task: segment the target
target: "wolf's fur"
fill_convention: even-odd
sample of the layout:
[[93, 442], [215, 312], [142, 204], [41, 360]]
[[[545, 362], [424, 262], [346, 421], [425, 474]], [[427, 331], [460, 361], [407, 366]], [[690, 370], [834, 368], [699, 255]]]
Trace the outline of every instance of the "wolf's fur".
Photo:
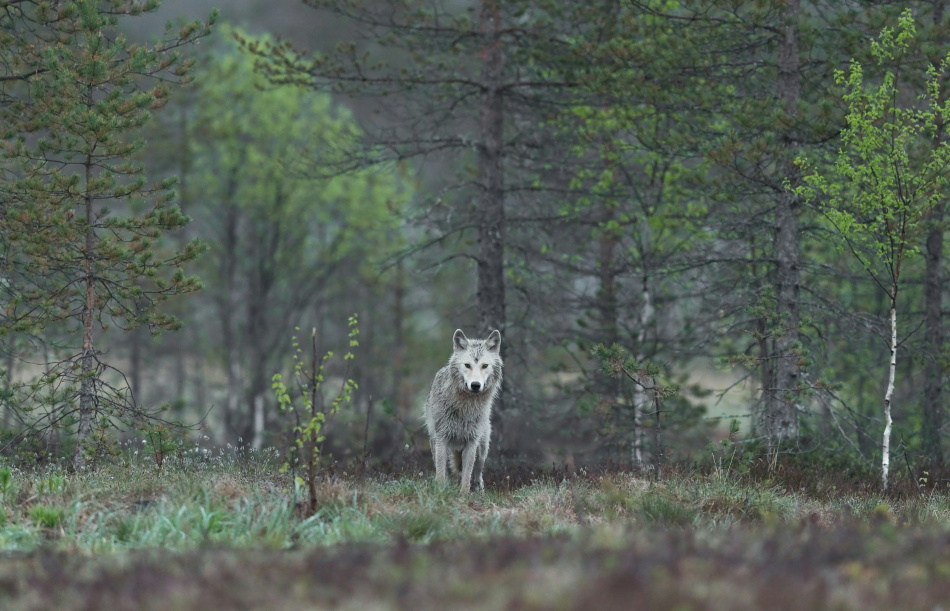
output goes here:
[[456, 330], [453, 337], [453, 353], [447, 365], [438, 371], [434, 379], [424, 410], [425, 423], [430, 436], [430, 443], [435, 463], [437, 480], [444, 485], [448, 483], [446, 465], [450, 464], [454, 473], [461, 473], [461, 493], [465, 496], [470, 490], [473, 473], [477, 476], [479, 489], [485, 489], [482, 473], [489, 446], [491, 430], [490, 417], [492, 405], [501, 387], [503, 363], [500, 354], [501, 335], [496, 329], [484, 340], [468, 339], [461, 330]]

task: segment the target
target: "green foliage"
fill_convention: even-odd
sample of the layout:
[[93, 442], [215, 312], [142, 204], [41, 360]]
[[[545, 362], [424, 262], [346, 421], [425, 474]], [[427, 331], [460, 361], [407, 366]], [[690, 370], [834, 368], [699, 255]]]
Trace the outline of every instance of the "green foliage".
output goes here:
[[[352, 262], [363, 277], [375, 276], [381, 259], [401, 244], [392, 242], [398, 226], [398, 214], [409, 196], [408, 185], [396, 172], [370, 171], [334, 172], [334, 168], [350, 163], [364, 136], [347, 109], [333, 102], [328, 95], [287, 87], [273, 88], [264, 76], [254, 70], [254, 59], [238, 50], [234, 37], [248, 38], [244, 32], [223, 25], [220, 35], [225, 41], [216, 45], [197, 74], [198, 83], [193, 100], [193, 116], [189, 117], [188, 153], [195, 161], [189, 178], [193, 198], [206, 202], [214, 216], [203, 219], [216, 259], [228, 248], [221, 226], [221, 218], [245, 218], [251, 234], [246, 237], [246, 248], [252, 253], [270, 247], [273, 251], [262, 251], [274, 268], [284, 270], [290, 286], [300, 287], [308, 276], [319, 278], [345, 261]], [[251, 272], [254, 261], [238, 263]]]
[[62, 507], [38, 505], [30, 508], [28, 514], [33, 523], [40, 527], [47, 528], [54, 528], [60, 525], [63, 521], [65, 515], [65, 511]]
[[661, 479], [664, 459], [664, 450], [661, 432], [662, 426], [663, 402], [675, 396], [680, 390], [677, 384], [661, 385], [657, 380], [663, 373], [663, 368], [649, 360], [639, 362], [627, 356], [625, 349], [615, 344], [609, 348], [602, 344], [598, 344], [591, 350], [592, 354], [601, 364], [601, 372], [613, 378], [624, 378], [630, 380], [645, 392], [651, 393], [652, 413], [641, 414], [652, 418], [654, 435], [653, 465], [657, 479]]
[[137, 132], [166, 101], [170, 83], [186, 81], [192, 64], [175, 49], [209, 33], [208, 25], [197, 23], [186, 25], [178, 35], [150, 48], [133, 44], [115, 32], [116, 12], [106, 10], [93, 0], [72, 3], [62, 18], [30, 13], [14, 20], [13, 27], [41, 26], [62, 37], [56, 45], [37, 42], [17, 62], [36, 68], [36, 76], [28, 81], [29, 95], [1, 108], [7, 128], [2, 144], [8, 180], [0, 183], [8, 212], [3, 216], [5, 241], [17, 255], [12, 262], [13, 295], [7, 300], [1, 331], [41, 331], [49, 324], [79, 320], [87, 299], [85, 278], [92, 276], [95, 322], [130, 328], [147, 323], [152, 331], [177, 328], [179, 322], [154, 307], [171, 296], [200, 289], [198, 279], [184, 275], [180, 266], [196, 257], [203, 247], [196, 241], [171, 254], [162, 248], [160, 236], [184, 227], [189, 220], [174, 203], [173, 178], [147, 185], [142, 165], [133, 159], [145, 144]]
[[901, 17], [898, 29], [885, 28], [871, 46], [871, 53], [881, 74], [879, 85], [867, 85], [863, 65], [852, 59], [848, 73], [836, 71], [836, 82], [845, 88], [841, 98], [847, 105], [847, 127], [842, 131], [840, 151], [830, 171], [818, 170], [813, 160], [803, 157], [797, 161], [803, 171], [803, 185], [795, 189], [795, 193], [816, 204], [860, 265], [889, 292], [891, 283], [899, 282], [901, 258], [916, 254], [923, 217], [944, 195], [950, 164], [950, 147], [944, 142], [934, 142], [939, 124], [945, 124], [950, 117], [950, 106], [941, 99], [941, 84], [948, 69], [950, 57], [927, 69], [926, 90], [918, 97], [919, 104], [903, 107], [900, 86], [901, 70], [906, 63], [917, 30], [909, 8]]
[[950, 103], [941, 99], [941, 86], [950, 68], [950, 54], [937, 66], [928, 66], [925, 91], [909, 106], [901, 96], [902, 71], [911, 53], [917, 30], [911, 10], [907, 9], [900, 17], [897, 31], [886, 26], [871, 44], [871, 54], [880, 73], [880, 83], [867, 85], [862, 64], [852, 59], [848, 73], [836, 71], [836, 82], [845, 87], [841, 98], [847, 106], [847, 126], [841, 134], [842, 143], [833, 167], [825, 171], [816, 169], [810, 160], [801, 157], [797, 162], [803, 170], [803, 184], [793, 190], [796, 194], [815, 203], [848, 250], [861, 267], [889, 297], [890, 361], [884, 400], [884, 429], [882, 445], [882, 486], [887, 489], [890, 456], [891, 406], [897, 366], [898, 330], [897, 313], [903, 263], [917, 253], [925, 215], [945, 197], [950, 165], [950, 147], [940, 136], [940, 128], [950, 120]]
[[656, 384], [655, 380], [663, 374], [663, 367], [649, 360], [638, 362], [627, 354], [626, 348], [616, 345], [608, 347], [602, 344], [598, 344], [591, 349], [592, 354], [601, 364], [601, 373], [614, 377], [624, 377], [645, 388], [648, 380], [654, 380], [648, 390], [653, 390], [662, 397], [669, 397], [674, 395], [680, 390], [677, 385], [660, 386]]
[[61, 492], [65, 487], [66, 483], [66, 479], [61, 473], [52, 473], [38, 479], [35, 485], [37, 494], [44, 496], [52, 495]]
[[666, 527], [686, 527], [692, 525], [698, 514], [697, 509], [682, 504], [662, 495], [648, 495], [640, 503], [638, 512], [646, 521], [655, 526]]
[[[274, 87], [254, 67], [254, 59], [239, 49], [234, 37], [247, 35], [239, 29], [223, 25], [203, 56], [194, 87], [173, 99], [170, 110], [176, 114], [154, 128], [162, 144], [154, 150], [163, 163], [182, 171], [195, 229], [209, 245], [209, 254], [199, 262], [199, 270], [209, 289], [199, 297], [197, 310], [215, 312], [213, 332], [224, 341], [209, 345], [207, 358], [235, 373], [228, 381], [226, 409], [241, 410], [227, 415], [229, 439], [241, 436], [249, 443], [256, 443], [253, 406], [257, 398], [273, 406], [269, 375], [287, 366], [290, 355], [278, 349], [303, 321], [314, 320], [318, 327], [328, 320], [347, 316], [354, 308], [339, 305], [372, 296], [361, 307], [373, 308], [373, 300], [386, 294], [391, 276], [379, 272], [392, 253], [406, 245], [400, 217], [413, 191], [409, 178], [398, 165], [344, 171], [365, 139], [350, 111], [327, 94], [300, 88]], [[319, 340], [330, 343], [338, 340], [335, 328]]]
[[99, 360], [98, 336], [114, 325], [124, 330], [146, 325], [152, 334], [180, 328], [180, 321], [158, 307], [168, 298], [200, 290], [201, 282], [182, 269], [205, 248], [196, 240], [177, 249], [168, 247], [162, 237], [183, 228], [189, 221], [176, 204], [172, 177], [149, 184], [137, 156], [144, 146], [140, 130], [166, 102], [171, 85], [187, 83], [192, 62], [183, 58], [179, 49], [209, 34], [216, 12], [208, 20], [184, 25], [150, 47], [131, 43], [117, 30], [118, 16], [157, 10], [158, 2], [78, 0], [52, 10], [48, 3], [17, 3], [3, 11], [4, 34], [0, 38], [1, 78], [16, 83], [0, 105], [0, 195], [4, 213], [0, 217], [0, 246], [6, 254], [4, 282], [0, 286], [0, 342], [15, 341], [17, 335], [33, 336], [67, 356], [57, 360], [36, 356], [45, 373], [16, 389], [22, 395], [9, 405], [24, 414], [28, 433], [77, 425], [74, 464], [81, 469], [106, 443], [101, 434], [113, 423], [137, 424], [153, 415], [136, 407], [127, 388], [114, 387], [104, 378], [108, 367]]
[[139, 430], [143, 435], [144, 450], [152, 456], [157, 469], [161, 470], [166, 460], [172, 453], [180, 450], [183, 445], [184, 430], [182, 426], [171, 423], [160, 424], [156, 423], [148, 423]]
[[280, 373], [274, 374], [272, 387], [282, 413], [293, 416], [295, 423], [292, 429], [292, 443], [280, 472], [303, 470], [306, 478], [295, 476], [295, 484], [302, 487], [305, 483], [309, 492], [308, 516], [316, 511], [317, 497], [316, 490], [321, 448], [324, 438], [321, 432], [327, 417], [336, 414], [342, 405], [348, 404], [357, 385], [352, 379], [347, 378], [350, 362], [354, 357], [352, 350], [358, 346], [357, 316], [353, 314], [348, 320], [349, 334], [349, 347], [343, 358], [344, 368], [340, 389], [331, 395], [328, 402], [323, 389], [326, 365], [333, 356], [333, 351], [328, 352], [318, 361], [316, 342], [316, 328], [312, 333], [310, 368], [307, 370], [296, 336], [292, 339], [294, 367], [293, 380], [295, 389], [288, 389]]
[[7, 498], [11, 497], [15, 491], [14, 482], [12, 475], [12, 471], [8, 468], [0, 468], [0, 503], [5, 502]]

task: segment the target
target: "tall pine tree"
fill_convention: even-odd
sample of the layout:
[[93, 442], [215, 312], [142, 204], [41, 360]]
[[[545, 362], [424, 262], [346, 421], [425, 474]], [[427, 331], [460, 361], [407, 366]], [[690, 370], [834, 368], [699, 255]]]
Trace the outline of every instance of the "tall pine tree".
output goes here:
[[216, 14], [206, 23], [188, 23], [152, 45], [131, 43], [117, 31], [118, 18], [158, 9], [159, 1], [84, 0], [64, 3], [14, 3], [3, 12], [4, 37], [0, 40], [4, 88], [0, 110], [2, 167], [0, 233], [3, 237], [2, 336], [23, 332], [52, 341], [68, 356], [48, 366], [40, 380], [25, 387], [24, 413], [44, 403], [46, 411], [23, 419], [34, 427], [61, 426], [76, 422], [75, 468], [84, 468], [92, 452], [95, 433], [120, 422], [136, 423], [148, 417], [125, 386], [110, 384], [98, 345], [102, 331], [114, 325], [126, 331], [144, 325], [154, 333], [179, 327], [180, 322], [157, 307], [169, 297], [199, 290], [198, 278], [186, 275], [181, 267], [202, 252], [200, 243], [192, 241], [179, 250], [168, 250], [161, 242], [162, 234], [182, 228], [188, 221], [175, 203], [174, 177], [150, 185], [134, 155], [145, 145], [135, 134], [165, 102], [170, 85], [186, 82], [192, 63], [181, 56], [180, 48], [207, 34]]

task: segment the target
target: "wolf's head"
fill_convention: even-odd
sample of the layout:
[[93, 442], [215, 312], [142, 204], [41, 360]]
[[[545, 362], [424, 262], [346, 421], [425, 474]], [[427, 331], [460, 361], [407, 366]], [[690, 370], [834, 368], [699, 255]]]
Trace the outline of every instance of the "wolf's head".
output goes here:
[[500, 354], [501, 335], [498, 330], [492, 331], [488, 338], [484, 340], [468, 339], [459, 328], [453, 335], [453, 351], [452, 363], [466, 390], [475, 394], [487, 391], [502, 365]]

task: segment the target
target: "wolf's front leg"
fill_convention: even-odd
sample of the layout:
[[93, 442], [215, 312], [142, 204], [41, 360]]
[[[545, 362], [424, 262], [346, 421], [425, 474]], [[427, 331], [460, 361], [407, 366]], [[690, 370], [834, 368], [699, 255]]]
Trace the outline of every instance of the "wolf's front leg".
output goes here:
[[448, 481], [446, 472], [447, 468], [447, 448], [443, 442], [434, 438], [429, 438], [436, 470], [436, 479], [439, 484], [443, 485], [447, 485]]
[[462, 452], [461, 486], [460, 491], [463, 496], [467, 495], [470, 491], [471, 485], [471, 480], [478, 446], [474, 443], [467, 443]]
[[473, 476], [477, 481], [472, 483], [477, 485], [480, 491], [484, 491], [483, 471], [488, 448], [487, 442], [478, 444], [473, 467]]

